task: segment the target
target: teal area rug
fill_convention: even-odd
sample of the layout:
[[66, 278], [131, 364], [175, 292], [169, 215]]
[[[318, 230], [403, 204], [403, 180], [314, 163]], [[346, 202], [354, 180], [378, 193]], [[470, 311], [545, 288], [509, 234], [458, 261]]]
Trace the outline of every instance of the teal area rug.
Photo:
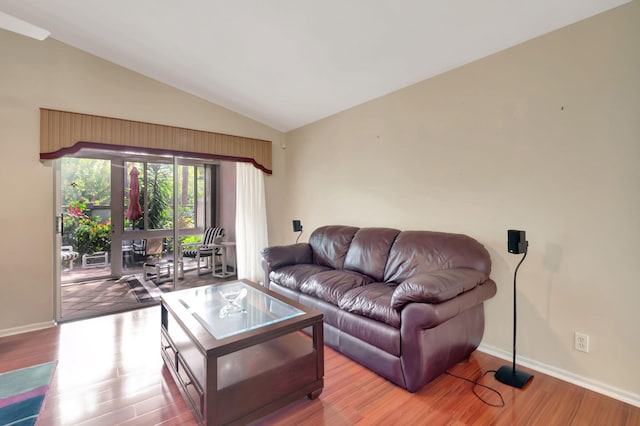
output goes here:
[[46, 363], [0, 374], [0, 426], [20, 426], [35, 425], [56, 367], [57, 361]]

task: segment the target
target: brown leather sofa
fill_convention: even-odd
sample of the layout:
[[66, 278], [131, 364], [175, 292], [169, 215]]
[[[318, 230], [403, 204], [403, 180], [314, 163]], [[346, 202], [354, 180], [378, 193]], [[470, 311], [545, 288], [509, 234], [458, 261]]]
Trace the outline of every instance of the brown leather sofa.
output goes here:
[[403, 231], [387, 228], [359, 228], [347, 226], [324, 226], [311, 233], [308, 243], [268, 247], [262, 251], [266, 286], [270, 289], [324, 313], [324, 332], [326, 344], [411, 392], [416, 391], [473, 352], [481, 341], [484, 329], [484, 315], [483, 302], [496, 294], [496, 284], [490, 279], [491, 261], [488, 252], [479, 242], [465, 235], [424, 231]]

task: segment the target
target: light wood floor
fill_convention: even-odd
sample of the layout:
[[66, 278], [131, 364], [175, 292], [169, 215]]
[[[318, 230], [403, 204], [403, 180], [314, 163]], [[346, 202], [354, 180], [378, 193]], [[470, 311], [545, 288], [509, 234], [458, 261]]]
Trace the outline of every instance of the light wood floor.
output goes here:
[[[54, 328], [0, 338], [0, 373], [53, 360], [59, 361], [39, 422], [40, 425], [194, 425], [194, 420], [167, 370], [163, 367], [159, 352], [159, 307], [154, 307], [64, 324]], [[257, 422], [262, 425], [456, 425], [640, 425], [640, 409], [538, 373], [524, 390], [511, 388], [496, 381], [490, 373], [480, 381], [500, 391], [506, 405], [501, 408], [487, 406], [473, 395], [470, 383], [444, 374], [415, 394], [408, 393], [329, 348], [325, 350], [325, 389], [317, 400], [301, 399]], [[483, 372], [504, 365], [504, 361], [476, 351], [469, 361], [454, 367], [450, 372], [468, 378], [475, 378]], [[492, 403], [500, 402], [494, 394], [478, 389], [479, 394]]]

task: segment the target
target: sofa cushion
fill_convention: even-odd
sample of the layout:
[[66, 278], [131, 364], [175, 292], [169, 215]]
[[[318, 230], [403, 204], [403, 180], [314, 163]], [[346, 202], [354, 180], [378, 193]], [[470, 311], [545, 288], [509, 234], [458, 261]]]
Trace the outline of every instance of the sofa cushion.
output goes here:
[[299, 290], [301, 286], [307, 279], [315, 274], [329, 270], [330, 268], [323, 266], [308, 264], [301, 264], [297, 265], [286, 266], [277, 270], [272, 271], [269, 275], [269, 279], [273, 282], [281, 286], [295, 290]]
[[374, 278], [375, 281], [382, 281], [386, 265], [391, 247], [396, 237], [401, 231], [389, 228], [361, 228], [357, 232], [352, 240], [344, 262], [344, 269], [358, 272]]
[[391, 299], [395, 287], [387, 285], [386, 283], [372, 283], [365, 286], [355, 288], [348, 291], [343, 295], [338, 304], [339, 308], [349, 312], [384, 322], [396, 328], [400, 326], [400, 313], [391, 306]]
[[426, 231], [404, 231], [397, 236], [391, 249], [384, 276], [384, 281], [398, 284], [413, 276], [439, 270], [455, 268], [470, 268], [484, 273], [486, 279], [490, 276], [491, 264], [489, 254], [482, 244], [465, 235]]
[[325, 226], [317, 229], [312, 233], [309, 239], [309, 244], [312, 249], [314, 263], [323, 266], [327, 266], [333, 269], [343, 269], [345, 257], [351, 242], [358, 228], [347, 226]]
[[399, 309], [406, 304], [411, 302], [434, 303], [440, 303], [451, 299], [461, 294], [474, 288], [486, 280], [485, 273], [467, 268], [457, 268], [436, 271], [426, 274], [422, 274], [410, 277], [395, 288], [391, 301], [393, 308]]
[[317, 273], [307, 279], [300, 287], [301, 292], [317, 297], [329, 303], [336, 305], [342, 296], [349, 290], [371, 283], [373, 280], [368, 277], [352, 271], [332, 270]]

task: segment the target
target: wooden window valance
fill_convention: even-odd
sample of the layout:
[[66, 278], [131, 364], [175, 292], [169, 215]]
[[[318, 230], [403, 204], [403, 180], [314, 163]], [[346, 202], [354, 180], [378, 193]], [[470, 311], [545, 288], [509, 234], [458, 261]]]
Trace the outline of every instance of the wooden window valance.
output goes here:
[[160, 155], [171, 155], [252, 163], [256, 167], [268, 174], [272, 174], [272, 143], [269, 141], [210, 132], [128, 120], [69, 112], [40, 108], [40, 160], [46, 160], [59, 158], [86, 148], [142, 152]]

